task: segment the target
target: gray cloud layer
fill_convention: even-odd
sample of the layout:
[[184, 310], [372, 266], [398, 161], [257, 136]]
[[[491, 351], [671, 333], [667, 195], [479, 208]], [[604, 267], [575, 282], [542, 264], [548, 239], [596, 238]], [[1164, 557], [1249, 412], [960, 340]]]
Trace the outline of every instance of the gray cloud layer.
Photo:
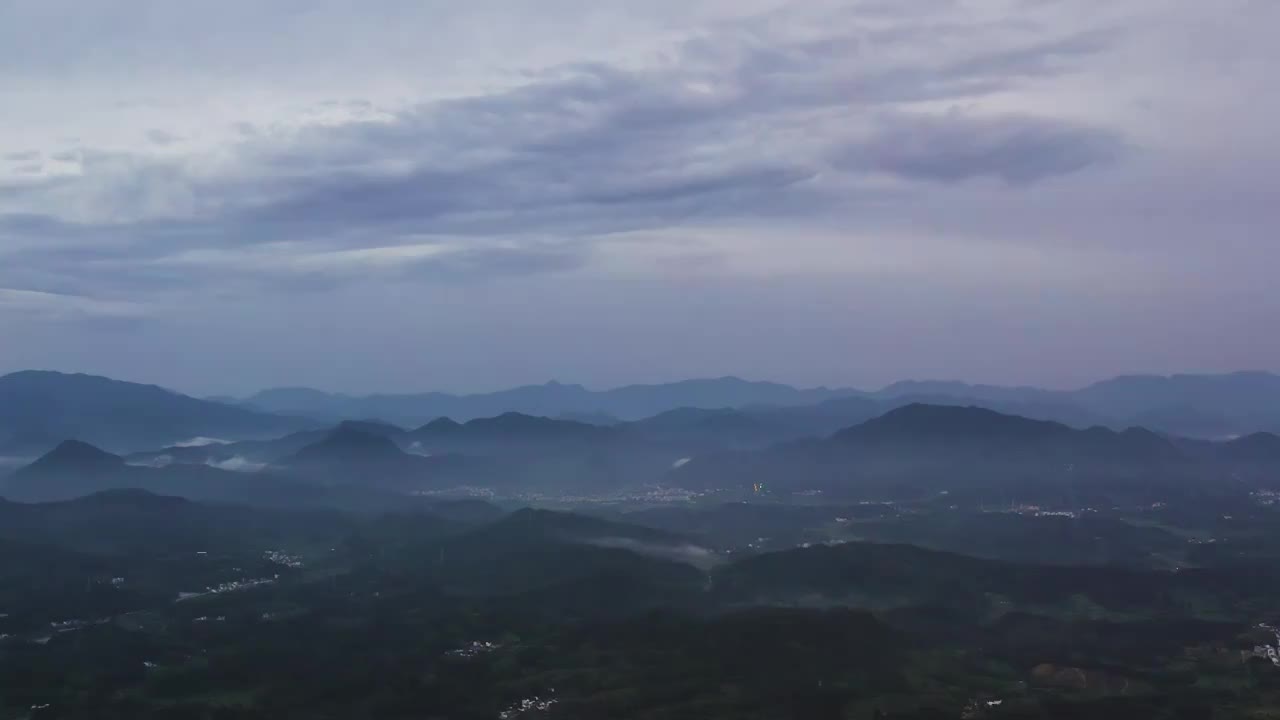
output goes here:
[[[61, 61], [13, 36], [14, 73], [0, 78], [17, 96], [63, 72], [66, 102], [98, 112], [51, 132], [36, 105], [0, 127], [16, 146], [0, 146], [0, 317], [22, 349], [0, 351], [0, 370], [35, 364], [94, 369], [218, 389], [303, 380], [358, 389], [376, 386], [482, 386], [556, 376], [607, 382], [725, 371], [822, 382], [880, 381], [902, 371], [1056, 383], [1119, 370], [1280, 365], [1278, 349], [1224, 327], [1223, 358], [1141, 339], [1140, 322], [1180, 332], [1187, 312], [1268, 317], [1280, 304], [1261, 294], [1259, 262], [1280, 259], [1267, 230], [1278, 218], [1265, 192], [1230, 192], [1273, 182], [1278, 150], [1263, 130], [1276, 102], [1249, 95], [1277, 54], [1255, 28], [1275, 10], [1242, 0], [1214, 13], [1218, 26], [1200, 34], [1205, 57], [1188, 61], [1174, 49], [1203, 17], [1198, 5], [918, 0], [907, 3], [657, 3], [640, 13], [620, 4], [548, 3], [539, 11], [495, 0], [468, 10], [385, 1], [364, 9], [230, 3], [222, 10], [140, 3], [119, 19], [124, 42], [143, 43], [115, 63], [87, 60], [118, 48], [78, 26], [51, 33], [84, 46]], [[370, 362], [368, 349], [343, 351], [341, 367], [309, 370], [289, 364], [295, 348], [324, 348], [335, 339], [398, 349], [399, 362]], [[174, 46], [171, 33], [192, 34], [201, 23], [226, 24], [247, 33], [240, 43]], [[1015, 342], [1035, 344], [1051, 361], [1019, 356], [991, 365], [967, 349]], [[0, 9], [0, 27], [60, 20], [48, 5], [20, 3]], [[409, 51], [403, 29], [430, 23], [455, 30], [432, 50]], [[1250, 106], [1215, 143], [1203, 139], [1216, 110]], [[759, 345], [761, 323], [799, 349], [843, 358], [799, 360], [785, 347]], [[213, 354], [208, 363], [180, 355], [183, 369], [135, 358], [187, 349]], [[95, 81], [134, 69], [138, 85], [112, 98]], [[1202, 101], [1185, 96], [1186, 78], [1229, 77]], [[649, 368], [624, 355], [638, 345], [672, 348]], [[879, 315], [847, 324], [827, 309], [870, 307]], [[245, 369], [240, 379], [208, 379], [216, 360]], [[1025, 335], [1052, 322], [1067, 322], [1059, 342]], [[485, 27], [515, 46], [494, 48], [478, 41]], [[692, 346], [684, 338], [685, 319], [707, 330]], [[850, 359], [859, 336], [885, 344]], [[1055, 351], [1067, 340], [1086, 349], [1074, 359]], [[598, 41], [575, 36], [574, 23], [597, 30]], [[402, 49], [395, 58], [377, 52], [379, 42]], [[181, 72], [161, 61], [187, 59]], [[344, 25], [362, 42], [342, 41]], [[118, 341], [137, 350], [102, 350]]]

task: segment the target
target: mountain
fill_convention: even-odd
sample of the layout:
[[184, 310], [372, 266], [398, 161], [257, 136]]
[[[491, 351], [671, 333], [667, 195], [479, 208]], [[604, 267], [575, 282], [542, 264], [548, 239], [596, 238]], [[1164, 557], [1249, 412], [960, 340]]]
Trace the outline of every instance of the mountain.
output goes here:
[[1201, 607], [1228, 606], [1233, 596], [1261, 588], [1280, 590], [1280, 576], [1270, 568], [1232, 569], [1191, 568], [1175, 573], [1137, 568], [1027, 564], [977, 558], [905, 545], [851, 542], [761, 554], [715, 570], [713, 592], [724, 602], [771, 604], [851, 604], [863, 607], [943, 606], [979, 617], [999, 607], [1002, 613], [1014, 608], [1035, 609], [1085, 600], [1113, 612], [1185, 612], [1194, 597]]
[[1077, 427], [1089, 427], [1100, 424], [1097, 417], [1086, 411], [1059, 404], [994, 402], [986, 403], [970, 398], [933, 395], [897, 395], [883, 398], [852, 396], [836, 398], [810, 405], [786, 406], [758, 406], [730, 409], [682, 408], [619, 426], [631, 436], [639, 436], [677, 448], [688, 454], [709, 450], [752, 449], [808, 437], [826, 437], [842, 429], [868, 421], [897, 408], [915, 404], [962, 406], [981, 406], [1033, 419], [1053, 420]]
[[1071, 401], [1087, 409], [1119, 418], [1133, 418], [1141, 415], [1176, 414], [1189, 414], [1196, 423], [1203, 423], [1207, 417], [1215, 420], [1215, 432], [1233, 428], [1235, 432], [1254, 430], [1280, 430], [1280, 376], [1265, 372], [1238, 372], [1218, 375], [1183, 374], [1168, 376], [1142, 375], [1124, 376], [1097, 383], [1070, 393]]
[[1077, 498], [1096, 488], [1109, 487], [1116, 491], [1149, 487], [1153, 475], [1171, 485], [1190, 461], [1170, 440], [1146, 430], [1134, 429], [1118, 432], [1101, 427], [1079, 430], [1057, 423], [1006, 415], [982, 408], [912, 404], [841, 431], [824, 440], [802, 440], [752, 452], [719, 453], [693, 459], [670, 473], [670, 481], [677, 486], [696, 488], [745, 488], [761, 483], [775, 492], [822, 491], [837, 497], [849, 495], [884, 497], [952, 492], [1018, 493], [1022, 496], [1049, 495]]
[[1233, 419], [1227, 414], [1205, 410], [1192, 405], [1181, 404], [1165, 406], [1145, 410], [1129, 417], [1131, 424], [1140, 426], [1159, 429], [1163, 432], [1187, 437], [1212, 439], [1229, 438], [1253, 426], [1249, 420]]
[[[266, 390], [242, 401], [245, 405], [273, 412], [331, 420], [361, 417], [380, 417], [415, 426], [442, 415], [462, 421], [510, 412], [611, 424], [610, 418], [632, 422], [682, 408], [704, 409], [780, 410], [848, 401], [847, 410], [859, 403], [878, 403], [878, 413], [913, 402], [979, 406], [1010, 414], [1060, 422], [1080, 429], [1100, 425], [1117, 429], [1133, 426], [1198, 437], [1217, 438], [1260, 430], [1280, 430], [1280, 376], [1258, 371], [1215, 375], [1125, 376], [1103, 381], [1078, 390], [1049, 390], [1025, 386], [1009, 387], [948, 381], [899, 381], [874, 392], [823, 388], [801, 389], [785, 385], [729, 377], [650, 385], [633, 385], [602, 391], [555, 382], [475, 395], [436, 393], [355, 397], [302, 388]], [[821, 434], [835, 429], [815, 417], [810, 422], [798, 416], [795, 431], [805, 425]]]
[[529, 508], [524, 508], [511, 513], [476, 534], [486, 542], [519, 544], [547, 540], [562, 542], [596, 544], [613, 540], [625, 540], [674, 547], [688, 543], [676, 534], [640, 525], [609, 520], [580, 514]]
[[131, 465], [123, 458], [78, 441], [66, 441], [34, 462], [0, 479], [0, 496], [22, 502], [47, 502], [71, 500], [108, 491], [123, 490], [140, 490], [161, 495], [200, 501], [284, 508], [343, 508], [357, 510], [377, 510], [404, 506], [407, 500], [399, 495], [382, 494], [373, 489], [350, 487], [322, 487], [276, 472], [236, 472], [200, 464], [174, 464], [158, 467]]
[[461, 424], [448, 418], [439, 418], [405, 435], [401, 441], [414, 452], [435, 453], [458, 453], [484, 455], [502, 455], [535, 453], [544, 454], [569, 450], [594, 451], [615, 438], [618, 434], [614, 429], [575, 421], [533, 416], [515, 412], [509, 412], [495, 417], [474, 419]]
[[828, 441], [835, 447], [859, 450], [862, 454], [909, 452], [913, 457], [940, 456], [956, 459], [969, 457], [990, 460], [1031, 458], [1069, 462], [1116, 461], [1154, 461], [1176, 459], [1181, 455], [1171, 442], [1148, 431], [1135, 428], [1118, 433], [1102, 427], [1078, 430], [1059, 423], [1003, 414], [985, 408], [912, 404], [836, 434]]
[[778, 407], [755, 407], [744, 410], [753, 416], [776, 427], [785, 427], [791, 438], [810, 437], [826, 437], [841, 429], [864, 422], [882, 414], [896, 405], [900, 401], [894, 400], [884, 401], [861, 396], [847, 396], [826, 400], [816, 404]]
[[804, 435], [792, 424], [770, 418], [771, 410], [762, 410], [679, 408], [648, 418], [619, 426], [627, 438], [668, 447], [682, 454], [696, 453], [712, 449], [749, 449], [763, 446]]
[[315, 465], [329, 463], [341, 464], [398, 461], [409, 457], [390, 438], [381, 434], [372, 433], [344, 423], [317, 442], [301, 449], [286, 463], [292, 465]]
[[652, 443], [645, 438], [629, 434], [625, 426], [607, 427], [517, 413], [506, 413], [496, 417], [474, 419], [462, 424], [446, 418], [436, 419], [398, 439], [409, 452], [437, 456], [443, 454], [464, 455], [476, 471], [471, 477], [473, 484], [524, 491], [594, 493], [622, 488], [634, 488], [653, 481], [682, 456], [679, 450]]
[[1280, 436], [1272, 433], [1255, 433], [1250, 435], [1235, 439], [1221, 444], [1218, 449], [1218, 458], [1230, 462], [1263, 463], [1280, 465]]
[[336, 430], [352, 430], [377, 437], [400, 438], [405, 432], [403, 428], [376, 420], [344, 421], [332, 428], [302, 431], [267, 440], [248, 440], [236, 442], [211, 442], [195, 445], [171, 446], [156, 450], [143, 451], [129, 454], [126, 458], [129, 463], [159, 467], [174, 464], [203, 464], [221, 468], [248, 471], [256, 470], [294, 455], [304, 448], [323, 440]]
[[571, 421], [587, 424], [608, 427], [616, 425], [622, 422], [620, 419], [607, 413], [597, 412], [577, 412], [569, 411], [557, 415], [555, 419]]
[[625, 609], [684, 602], [700, 593], [711, 554], [670, 534], [647, 528], [567, 513], [524, 508], [489, 525], [426, 546], [409, 556], [416, 558], [414, 572], [424, 574], [449, 591], [478, 595], [525, 595], [527, 610], [553, 599], [556, 606], [592, 615], [610, 615]]
[[343, 423], [319, 440], [278, 461], [273, 467], [309, 481], [330, 485], [350, 485], [402, 492], [441, 489], [465, 484], [485, 467], [484, 462], [453, 455], [424, 456], [404, 452], [390, 436], [369, 431], [357, 424]]
[[1217, 438], [1258, 430], [1280, 430], [1280, 376], [1265, 372], [1238, 372], [1225, 374], [1128, 375], [1101, 381], [1077, 390], [1053, 391], [1027, 387], [1007, 387], [944, 381], [906, 381], [892, 384], [870, 395], [881, 400], [913, 396], [933, 403], [940, 398], [968, 399], [970, 403], [1009, 413], [1058, 421], [1077, 426], [1100, 424], [1113, 427], [1142, 426], [1170, 433], [1209, 438]]
[[39, 371], [24, 371], [0, 377], [0, 454], [37, 454], [45, 452], [64, 438], [73, 437], [110, 450], [129, 451], [175, 444], [197, 437], [236, 439], [272, 436], [309, 426], [311, 422], [193, 398], [155, 386], [124, 382], [95, 376]]
[[293, 511], [255, 509], [241, 506], [205, 504], [137, 489], [119, 489], [105, 491], [70, 500], [30, 504], [0, 500], [0, 538], [42, 543], [95, 554], [124, 554], [205, 550], [209, 548], [244, 548], [259, 553], [272, 542], [271, 538], [286, 534], [340, 534], [354, 523], [348, 516], [335, 512], [300, 513]]
[[122, 457], [108, 453], [86, 443], [71, 440], [64, 442], [31, 464], [12, 473], [0, 486], [0, 493], [10, 499], [28, 502], [42, 502], [68, 500], [109, 490], [140, 489], [167, 495], [206, 499], [231, 500], [235, 494], [237, 475], [205, 466], [186, 466], [160, 469], [128, 465]]
[[993, 402], [1002, 403], [1024, 403], [1051, 402], [1058, 398], [1058, 393], [1038, 388], [1022, 386], [1018, 387], [1010, 387], [980, 384], [972, 384], [956, 381], [926, 381], [906, 380], [891, 384], [874, 393], [875, 397], [882, 399], [935, 396], [967, 398], [983, 403]]
[[89, 444], [76, 440], [66, 440], [26, 468], [23, 472], [39, 473], [62, 472], [77, 472], [89, 474], [117, 470], [125, 465], [123, 458], [106, 452]]
[[242, 400], [245, 406], [271, 412], [331, 420], [361, 417], [377, 417], [404, 424], [417, 425], [438, 417], [449, 417], [462, 421], [514, 412], [546, 417], [569, 416], [608, 417], [631, 421], [681, 407], [720, 408], [756, 405], [801, 405], [851, 394], [855, 391], [825, 388], [801, 389], [775, 383], [748, 381], [733, 377], [648, 385], [633, 385], [602, 391], [589, 390], [580, 385], [552, 382], [489, 393], [465, 395], [438, 393], [356, 396], [329, 393], [307, 388], [286, 388], [266, 390]]

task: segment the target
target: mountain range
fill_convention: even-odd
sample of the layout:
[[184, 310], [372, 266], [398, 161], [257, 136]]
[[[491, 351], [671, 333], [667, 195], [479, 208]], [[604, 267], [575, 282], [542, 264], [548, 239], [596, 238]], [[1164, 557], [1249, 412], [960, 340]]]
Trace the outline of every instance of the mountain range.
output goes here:
[[[336, 509], [378, 512], [410, 508], [423, 504], [399, 491], [407, 481], [429, 482], [435, 467], [430, 459], [403, 455], [404, 464], [348, 460], [320, 465], [305, 465], [300, 458], [253, 472], [234, 471], [199, 463], [176, 463], [154, 466], [132, 464], [122, 457], [79, 441], [69, 439], [28, 465], [0, 478], [0, 496], [23, 503], [42, 503], [72, 500], [107, 491], [135, 490], [205, 502], [285, 509]], [[323, 453], [332, 443], [324, 439], [300, 453], [304, 458]], [[335, 443], [345, 443], [345, 433]]]
[[329, 393], [309, 388], [283, 388], [262, 391], [244, 399], [218, 398], [223, 401], [266, 412], [330, 420], [373, 417], [414, 427], [441, 416], [463, 421], [510, 412], [606, 423], [612, 418], [631, 422], [681, 408], [718, 409], [783, 408], [874, 401], [880, 411], [911, 402], [983, 406], [1011, 414], [1056, 421], [1076, 427], [1103, 425], [1119, 429], [1136, 425], [1174, 434], [1218, 439], [1260, 430], [1280, 431], [1280, 376], [1264, 372], [1239, 372], [1226, 374], [1136, 375], [1116, 377], [1074, 391], [974, 384], [952, 381], [902, 381], [872, 392], [848, 388], [799, 388], [777, 383], [752, 382], [733, 377], [691, 380], [657, 385], [632, 385], [600, 392], [578, 385], [553, 382], [490, 393], [466, 395], [435, 393], [356, 396]]
[[727, 489], [760, 486], [784, 493], [821, 492], [836, 497], [920, 498], [939, 493], [960, 496], [1000, 496], [1031, 500], [1062, 500], [1078, 508], [1080, 500], [1134, 500], [1164, 493], [1217, 495], [1239, 491], [1237, 484], [1219, 482], [1220, 477], [1260, 479], [1280, 467], [1280, 437], [1266, 432], [1224, 442], [1184, 442], [1139, 427], [1118, 431], [1098, 426], [1080, 430], [1060, 423], [1003, 414], [985, 408], [911, 404], [822, 438], [811, 438], [755, 450], [713, 453], [698, 457], [671, 470], [670, 484], [681, 487]]
[[[220, 454], [223, 461], [253, 454], [251, 442], [268, 441], [256, 449], [273, 461], [314, 441], [337, 421], [376, 418], [383, 426], [414, 428], [411, 439], [428, 447], [509, 442], [531, 428], [504, 435], [502, 426], [535, 416], [541, 423], [562, 422], [556, 431], [579, 442], [598, 443], [609, 435], [591, 428], [611, 428], [696, 452], [711, 448], [748, 449], [809, 436], [824, 436], [909, 404], [976, 406], [1033, 419], [1050, 420], [1078, 429], [1101, 426], [1119, 430], [1137, 425], [1164, 434], [1207, 439], [1223, 439], [1263, 431], [1280, 432], [1280, 376], [1256, 371], [1218, 375], [1125, 376], [1071, 391], [927, 381], [899, 382], [877, 391], [822, 388], [802, 389], [774, 383], [751, 382], [731, 377], [593, 391], [581, 386], [551, 383], [477, 395], [435, 393], [357, 397], [304, 389], [267, 390], [245, 399], [199, 399], [162, 388], [92, 376], [25, 370], [0, 377], [0, 461], [14, 457], [35, 457], [71, 437], [122, 455], [165, 448], [170, 456]], [[238, 440], [237, 453], [189, 450]], [[285, 434], [294, 435], [287, 452], [270, 452]], [[477, 419], [493, 426], [466, 427]]]
[[[412, 431], [383, 423], [346, 421], [327, 431], [303, 431], [274, 440], [175, 448], [123, 457], [71, 439], [2, 481], [0, 495], [23, 501], [65, 500], [106, 490], [132, 488], [195, 499], [265, 506], [394, 507], [406, 496], [479, 488], [509, 496], [531, 493], [605, 495], [655, 486], [744, 494], [752, 488], [780, 496], [817, 492], [836, 500], [925, 498], [939, 494], [982, 501], [1001, 498], [1070, 503], [1146, 502], [1169, 494], [1219, 496], [1267, 486], [1280, 466], [1280, 436], [1260, 432], [1222, 443], [1173, 438], [1144, 429], [1072, 428], [1060, 423], [1003, 414], [984, 408], [913, 403], [826, 435], [740, 448], [704, 428], [761, 427], [736, 411], [682, 411], [609, 428], [513, 413], [461, 423], [439, 419]], [[239, 473], [225, 453], [242, 453], [258, 459], [252, 463], [239, 454]]]
[[857, 391], [824, 388], [800, 389], [784, 384], [748, 381], [733, 377], [697, 379], [664, 384], [634, 385], [595, 392], [580, 385], [552, 382], [481, 394], [457, 395], [440, 392], [359, 396], [328, 393], [310, 388], [282, 388], [265, 390], [239, 401], [240, 405], [267, 412], [336, 420], [348, 418], [375, 417], [402, 424], [416, 425], [441, 416], [463, 421], [515, 412], [530, 415], [554, 417], [564, 414], [604, 415], [626, 420], [635, 420], [680, 407], [719, 408], [752, 405], [803, 405], [851, 394]]
[[25, 371], [0, 376], [0, 455], [41, 454], [65, 439], [72, 438], [116, 451], [130, 451], [159, 447], [200, 438], [266, 438], [319, 424], [313, 421], [198, 399], [155, 386], [113, 380], [96, 376], [39, 371]]

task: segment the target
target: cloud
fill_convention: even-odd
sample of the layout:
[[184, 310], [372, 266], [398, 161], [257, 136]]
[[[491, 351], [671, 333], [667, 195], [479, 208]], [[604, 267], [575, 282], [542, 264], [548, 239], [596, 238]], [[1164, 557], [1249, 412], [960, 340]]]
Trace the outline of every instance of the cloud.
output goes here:
[[140, 304], [127, 301], [99, 299], [85, 296], [9, 288], [0, 288], [0, 313], [9, 312], [49, 318], [84, 317], [113, 318], [125, 319], [144, 316], [148, 310]]
[[228, 444], [232, 441], [217, 438], [198, 436], [180, 442], [174, 443], [174, 447], [184, 448], [187, 447], [202, 447], [212, 445], [223, 445]]
[[1091, 166], [1114, 161], [1123, 150], [1124, 140], [1114, 132], [1049, 118], [1011, 115], [981, 116], [954, 111], [938, 115], [897, 113], [880, 119], [875, 133], [846, 152], [841, 164], [853, 170], [873, 169], [907, 179], [949, 183], [982, 177], [998, 178], [1011, 185], [1022, 185], [1083, 170]]
[[[66, 237], [76, 248], [111, 243], [144, 262], [256, 244], [292, 248], [294, 268], [344, 261], [370, 272], [416, 267], [468, 274], [554, 271], [582, 264], [590, 254], [589, 237], [729, 219], [802, 217], [848, 205], [823, 177], [833, 167], [852, 173], [892, 172], [907, 178], [950, 180], [989, 174], [1018, 183], [1088, 166], [1103, 154], [1107, 132], [1055, 125], [1053, 119], [976, 120], [963, 115], [915, 116], [896, 110], [905, 103], [966, 101], [1069, 69], [1071, 60], [1102, 50], [1107, 43], [1095, 32], [1023, 33], [1017, 23], [947, 22], [954, 47], [928, 54], [930, 37], [864, 26], [865, 13], [835, 14], [832, 27], [774, 30], [771, 15], [694, 36], [677, 45], [666, 58], [637, 67], [599, 62], [568, 63], [532, 73], [523, 83], [489, 92], [379, 110], [366, 101], [329, 100], [320, 109], [353, 113], [303, 127], [259, 127], [209, 154], [170, 156], [97, 150], [79, 152], [80, 174], [21, 191], [8, 205], [24, 214], [0, 219], [9, 232]], [[476, 237], [475, 247], [425, 255], [417, 236]], [[180, 136], [152, 129], [146, 133], [153, 144], [173, 146]], [[526, 247], [494, 246], [493, 237], [521, 238]], [[548, 247], [546, 236], [580, 240]], [[982, 41], [993, 37], [1014, 47], [986, 47]], [[851, 162], [850, 146], [868, 159]], [[922, 7], [934, 13], [950, 6], [940, 3]], [[99, 241], [74, 240], [95, 233]]]
[[702, 570], [708, 570], [725, 562], [725, 558], [708, 548], [691, 544], [668, 544], [653, 542], [646, 542], [629, 538], [617, 537], [590, 539], [587, 544], [608, 548], [625, 550], [638, 554], [663, 560], [688, 564]]
[[[388, 2], [376, 12], [334, 2], [297, 9], [238, 0], [213, 5], [146, 3], [106, 11], [50, 1], [0, 7], [0, 63], [6, 67], [6, 111], [0, 118], [0, 287], [18, 289], [0, 300], [5, 319], [30, 318], [0, 364], [52, 364], [76, 357], [137, 373], [132, 354], [46, 327], [45, 318], [139, 323], [149, 358], [175, 347], [200, 347], [204, 373], [189, 368], [196, 353], [150, 367], [172, 386], [216, 376], [251, 385], [344, 352], [341, 368], [312, 374], [317, 382], [369, 376], [406, 381], [491, 386], [577, 372], [604, 383], [633, 381], [648, 373], [768, 374], [811, 383], [858, 383], [847, 360], [822, 360], [858, 315], [856, 332], [886, 348], [883, 361], [842, 345], [843, 355], [888, 368], [871, 382], [897, 379], [917, 353], [961, 363], [975, 346], [999, 344], [1043, 318], [1073, 307], [1099, 330], [1089, 358], [1131, 370], [1173, 361], [1221, 362], [1192, 349], [1225, 343], [1137, 344], [1150, 327], [1181, 338], [1177, 307], [1239, 322], [1276, 310], [1263, 269], [1280, 260], [1267, 230], [1280, 221], [1268, 192], [1280, 163], [1273, 130], [1280, 106], [1270, 91], [1277, 50], [1269, 34], [1280, 8], [1256, 2], [1049, 0], [739, 0]], [[1231, 356], [1280, 361], [1252, 332], [1238, 332]], [[1082, 375], [1062, 351], [1044, 373]], [[592, 338], [589, 360], [575, 361], [584, 338]], [[990, 359], [973, 356], [970, 367], [985, 373]], [[340, 352], [332, 338], [359, 338]]]
[[149, 129], [146, 134], [147, 139], [152, 143], [159, 146], [167, 146], [179, 142], [182, 138], [172, 133], [159, 129]]
[[206, 464], [215, 468], [235, 472], [244, 472], [248, 473], [257, 472], [263, 469], [267, 466], [265, 463], [255, 462], [239, 455], [219, 461], [210, 460]]

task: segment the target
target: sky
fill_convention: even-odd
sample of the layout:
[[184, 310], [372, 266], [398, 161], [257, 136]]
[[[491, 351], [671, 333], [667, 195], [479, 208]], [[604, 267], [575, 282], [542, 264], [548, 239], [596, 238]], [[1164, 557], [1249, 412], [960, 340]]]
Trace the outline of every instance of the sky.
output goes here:
[[349, 392], [491, 389], [552, 379], [598, 387], [730, 374], [802, 384], [872, 387], [911, 377], [1070, 387], [1117, 374], [1280, 369], [1280, 101], [1273, 76], [1280, 65], [1280, 3], [1268, 0], [473, 0], [0, 0], [0, 373], [33, 367], [96, 373], [209, 395], [297, 384]]

